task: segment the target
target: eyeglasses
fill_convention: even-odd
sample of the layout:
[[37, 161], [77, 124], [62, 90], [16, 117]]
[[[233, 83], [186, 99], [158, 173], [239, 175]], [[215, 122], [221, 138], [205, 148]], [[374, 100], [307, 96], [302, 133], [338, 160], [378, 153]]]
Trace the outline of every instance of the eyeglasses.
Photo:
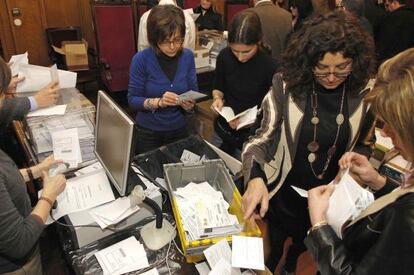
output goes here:
[[338, 78], [344, 78], [348, 77], [348, 75], [352, 72], [351, 70], [347, 70], [334, 72], [316, 72], [314, 69], [314, 73], [315, 77], [321, 78], [325, 78], [331, 75], [331, 74]]
[[160, 42], [159, 41], [159, 46], [170, 46], [171, 44], [175, 46], [179, 46], [183, 43], [184, 39], [180, 37], [181, 38], [175, 38], [171, 40], [164, 40]]

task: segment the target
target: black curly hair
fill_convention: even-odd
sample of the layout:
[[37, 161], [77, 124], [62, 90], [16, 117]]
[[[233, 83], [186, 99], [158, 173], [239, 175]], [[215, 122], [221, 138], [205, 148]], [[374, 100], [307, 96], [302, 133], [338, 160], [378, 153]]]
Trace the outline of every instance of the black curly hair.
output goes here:
[[341, 11], [336, 11], [323, 14], [317, 14], [305, 21], [302, 28], [292, 34], [289, 40], [285, 51], [283, 55], [282, 69], [283, 79], [287, 84], [287, 88], [295, 99], [304, 95], [311, 91], [314, 78], [313, 70], [317, 63], [324, 58], [325, 53], [342, 53], [345, 58], [349, 58], [353, 60], [352, 67], [352, 72], [347, 79], [347, 88], [351, 94], [356, 95], [374, 73], [375, 66], [374, 47], [374, 43], [370, 35], [361, 28], [356, 18], [349, 13]]

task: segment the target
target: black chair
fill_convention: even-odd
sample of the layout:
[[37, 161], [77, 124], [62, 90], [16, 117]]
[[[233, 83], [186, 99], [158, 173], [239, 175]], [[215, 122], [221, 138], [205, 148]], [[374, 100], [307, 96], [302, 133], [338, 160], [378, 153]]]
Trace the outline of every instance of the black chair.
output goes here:
[[[70, 26], [66, 27], [48, 28], [45, 30], [49, 47], [49, 57], [53, 63], [56, 63], [59, 69], [68, 70], [66, 65], [64, 56], [58, 53], [53, 49], [51, 45], [60, 48], [63, 41], [82, 41], [82, 36], [80, 27], [76, 26]], [[77, 84], [82, 85], [89, 82], [94, 82], [99, 81], [99, 69], [98, 56], [94, 49], [88, 47], [88, 54], [89, 70], [77, 71]]]

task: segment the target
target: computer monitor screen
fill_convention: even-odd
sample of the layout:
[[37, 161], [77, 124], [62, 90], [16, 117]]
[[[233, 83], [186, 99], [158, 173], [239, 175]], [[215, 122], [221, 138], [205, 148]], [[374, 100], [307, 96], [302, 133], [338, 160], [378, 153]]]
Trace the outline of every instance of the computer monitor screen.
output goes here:
[[131, 160], [134, 155], [135, 145], [134, 141], [135, 129], [134, 122], [104, 91], [98, 91], [96, 122], [95, 133], [95, 154], [103, 166], [110, 180], [121, 196], [124, 196], [127, 188], [128, 180], [128, 174], [130, 167]]

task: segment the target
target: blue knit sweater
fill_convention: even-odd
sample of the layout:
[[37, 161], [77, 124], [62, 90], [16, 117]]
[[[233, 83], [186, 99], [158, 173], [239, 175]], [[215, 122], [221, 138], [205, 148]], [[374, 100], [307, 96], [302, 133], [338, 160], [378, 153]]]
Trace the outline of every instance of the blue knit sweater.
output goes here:
[[136, 120], [137, 124], [145, 128], [157, 131], [169, 131], [178, 129], [184, 127], [186, 123], [184, 110], [179, 106], [170, 107], [158, 109], [154, 112], [144, 109], [144, 103], [145, 99], [150, 98], [160, 98], [167, 91], [173, 92], [179, 94], [186, 92], [190, 90], [198, 91], [195, 64], [193, 54], [190, 50], [184, 49], [179, 58], [178, 63], [177, 70], [173, 81], [170, 80], [163, 71], [160, 66], [155, 53], [153, 49], [148, 48], [137, 53], [133, 58], [131, 63], [128, 93], [128, 99], [129, 105], [132, 109], [137, 111]]

